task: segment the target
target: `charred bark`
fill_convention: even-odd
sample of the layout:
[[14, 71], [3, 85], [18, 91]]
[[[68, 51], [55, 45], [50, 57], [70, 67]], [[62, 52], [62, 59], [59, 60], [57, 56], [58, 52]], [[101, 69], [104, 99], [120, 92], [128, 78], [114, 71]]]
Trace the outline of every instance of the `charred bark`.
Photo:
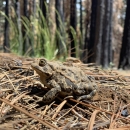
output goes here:
[[58, 50], [57, 57], [59, 57], [63, 55], [64, 55], [66, 48], [65, 50], [65, 45], [64, 30], [64, 20], [63, 5], [63, 0], [56, 0], [56, 11], [57, 9], [56, 16], [56, 24], [58, 31], [60, 35], [61, 36], [57, 35], [57, 44]]
[[122, 46], [120, 56], [119, 64], [119, 68], [128, 69], [130, 69], [130, 14], [129, 16], [130, 12], [130, 0], [127, 0], [126, 16], [125, 20], [124, 29], [122, 42]]
[[98, 42], [97, 43], [96, 59], [96, 63], [97, 65], [101, 65], [105, 68], [108, 68], [110, 64], [111, 61], [112, 63], [112, 6], [113, 8], [112, 4], [113, 4], [112, 0], [108, 0], [102, 1], [102, 0], [100, 1], [102, 6], [101, 11], [99, 8], [100, 12], [100, 17], [101, 23], [99, 24], [97, 22], [97, 29], [99, 25], [100, 28], [99, 29], [99, 36], [97, 35]]
[[23, 53], [23, 43], [22, 36], [21, 23], [21, 19], [20, 8], [20, 4], [19, 0], [16, 0], [15, 3], [15, 8], [17, 19], [16, 17], [17, 21], [18, 22], [16, 22], [19, 35], [18, 39], [19, 43], [19, 49], [18, 47], [19, 52], [18, 52], [21, 56]]
[[41, 9], [44, 16], [46, 19], [47, 14], [46, 7], [46, 0], [40, 0], [40, 9]]
[[113, 22], [112, 18], [113, 14], [113, 0], [110, 0], [110, 17], [109, 21], [110, 19], [109, 28], [109, 39], [108, 43], [109, 41], [108, 52], [108, 62], [111, 63], [112, 63], [114, 59], [113, 60], [112, 46], [112, 41], [113, 31], [112, 26], [113, 28]]
[[91, 16], [90, 31], [90, 40], [88, 41], [87, 35], [85, 39], [85, 44], [84, 48], [88, 48], [88, 56], [87, 54], [88, 59], [84, 58], [86, 59], [88, 63], [95, 62], [94, 53], [94, 48], [95, 40], [94, 40], [96, 37], [96, 30], [95, 32], [96, 28], [96, 23], [97, 15], [98, 1], [96, 0], [92, 0], [91, 11]]
[[[30, 37], [28, 36], [27, 31], [24, 25], [22, 25], [22, 34], [24, 39], [23, 44], [23, 50], [22, 55], [26, 55], [29, 54], [31, 56], [35, 55], [34, 54], [33, 43]], [[29, 5], [29, 1], [28, 0], [24, 0], [23, 3], [23, 16], [25, 17], [30, 21]], [[32, 29], [30, 26], [30, 31]], [[25, 23], [27, 22], [25, 21], [24, 21]], [[32, 48], [31, 49], [31, 50], [28, 49]]]
[[[23, 47], [23, 54], [21, 55], [24, 55], [28, 49], [29, 47], [29, 43], [28, 39], [26, 35], [26, 27], [25, 29], [24, 25], [22, 25], [22, 34], [25, 39], [24, 38]], [[24, 3], [23, 8], [24, 9], [23, 12], [24, 16], [28, 18], [29, 18], [27, 7], [28, 5], [28, 0], [24, 0], [24, 1], [23, 5]]]
[[[42, 13], [39, 13], [39, 17], [40, 15], [39, 19], [40, 17], [39, 22], [41, 27], [44, 28], [45, 24], [44, 22], [47, 22], [48, 18], [47, 20], [47, 8], [46, 7], [47, 3], [46, 5], [46, 0], [40, 0], [39, 5]], [[41, 44], [40, 54], [42, 55], [46, 54], [43, 52], [45, 52], [44, 43], [45, 43], [45, 39], [42, 33], [40, 35], [41, 39], [40, 37], [41, 41], [41, 42], [40, 46]]]
[[109, 38], [110, 34], [109, 36], [110, 32], [110, 22], [111, 24], [110, 17], [110, 1], [112, 0], [106, 0], [105, 3], [105, 10], [104, 21], [103, 26], [104, 24], [103, 29], [103, 38], [102, 43], [103, 49], [101, 61], [102, 61], [102, 64], [104, 68], [108, 68], [109, 64], [108, 58], [109, 46]]
[[83, 19], [82, 12], [82, 0], [80, 0], [80, 31], [82, 35], [82, 17]]
[[[70, 27], [71, 25], [76, 32], [77, 19], [76, 21], [76, 0], [71, 0], [70, 3]], [[72, 33], [70, 30], [70, 35], [71, 49], [71, 57], [76, 57], [76, 48], [74, 38]]]
[[[10, 52], [10, 48], [9, 37], [9, 20], [8, 22], [7, 18], [5, 18], [5, 25], [4, 29], [5, 27], [4, 34], [4, 41], [3, 46], [4, 52]], [[6, 0], [5, 13], [5, 14], [9, 19], [9, 0]]]
[[[81, 56], [81, 60], [85, 63], [87, 63], [88, 59], [88, 46], [90, 39], [90, 27], [92, 29], [91, 32], [93, 29], [92, 30], [93, 22], [95, 22], [94, 19], [97, 20], [95, 18], [96, 14], [95, 13], [96, 13], [96, 9], [97, 5], [93, 3], [93, 6], [91, 2], [92, 1], [86, 1], [86, 8], [85, 6], [86, 17], [84, 23], [85, 21], [85, 36], [84, 33], [82, 34], [83, 40], [84, 41], [82, 47], [81, 45], [81, 50], [82, 48], [83, 52]], [[94, 14], [92, 15], [92, 11]], [[91, 17], [92, 16], [93, 16], [92, 20]], [[96, 1], [95, 1], [93, 2], [98, 2]], [[93, 15], [95, 14], [95, 16]], [[95, 33], [94, 31], [93, 33]], [[95, 12], [94, 11], [95, 9]], [[95, 24], [94, 25], [95, 27]]]
[[112, 0], [98, 0], [100, 1], [93, 0], [92, 7], [91, 21], [90, 32], [90, 41], [88, 45], [88, 62], [96, 62], [97, 65], [101, 65], [105, 68], [109, 67], [110, 63], [111, 61], [112, 63], [112, 49], [111, 45], [112, 39], [112, 5]]
[[95, 60], [97, 65], [102, 65], [102, 48], [103, 50], [102, 44], [103, 30], [103, 22], [105, 10], [104, 11], [105, 6], [104, 8], [104, 2], [106, 1], [102, 0], [99, 0], [98, 9], [97, 14], [96, 27], [96, 31], [95, 46], [94, 48], [95, 52]]

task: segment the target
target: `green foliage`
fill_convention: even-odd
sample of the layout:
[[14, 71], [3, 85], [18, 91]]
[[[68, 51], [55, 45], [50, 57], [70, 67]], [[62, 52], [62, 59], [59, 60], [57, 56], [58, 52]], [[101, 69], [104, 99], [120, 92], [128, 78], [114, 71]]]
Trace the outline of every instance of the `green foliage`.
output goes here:
[[38, 56], [45, 55], [43, 56], [49, 59], [52, 59], [50, 58], [54, 57], [54, 53], [56, 45], [54, 44], [56, 43], [52, 43], [51, 38], [51, 34], [48, 26], [47, 21], [43, 15], [42, 11], [39, 9], [38, 8], [39, 16], [40, 20], [38, 20], [37, 27], [37, 31], [36, 35], [37, 39], [37, 44], [36, 42], [35, 46], [36, 44], [35, 49], [36, 47], [35, 52], [37, 55], [35, 56]]
[[[13, 44], [10, 44], [11, 46], [10, 50], [11, 49], [12, 51], [12, 49], [16, 50], [18, 46], [17, 42], [18, 44], [18, 37], [17, 39], [18, 35], [18, 32], [16, 26], [12, 20], [5, 15], [6, 14], [1, 11], [0, 12], [2, 16], [3, 15], [8, 21], [10, 25], [10, 30], [13, 30], [9, 32], [11, 32], [10, 35], [10, 42]], [[16, 53], [17, 53], [17, 51], [13, 51]], [[14, 37], [15, 37], [15, 38], [14, 39]]]
[[[76, 57], [79, 57], [79, 49], [78, 40], [76, 32], [73, 27], [70, 27], [70, 30], [73, 36], [73, 38], [75, 45], [76, 51], [75, 54], [76, 52]], [[72, 47], [72, 49], [73, 49], [73, 48]]]
[[[19, 25], [17, 16], [15, 14], [15, 18], [12, 19], [7, 17], [1, 10], [0, 13], [5, 16], [8, 20], [10, 25], [10, 41], [11, 51], [20, 55], [27, 55], [31, 56], [31, 52], [32, 50], [34, 51], [34, 55], [35, 57], [39, 57], [43, 56], [48, 59], [56, 58], [64, 60], [62, 59], [66, 57], [67, 57], [67, 52], [68, 52], [67, 48], [67, 44], [65, 44], [69, 42], [65, 39], [68, 39], [68, 35], [66, 31], [65, 33], [65, 26], [60, 17], [57, 11], [58, 17], [61, 27], [56, 29], [56, 35], [54, 40], [52, 40], [52, 35], [51, 37], [50, 29], [48, 25], [48, 21], [54, 22], [45, 18], [42, 12], [38, 6], [35, 16], [31, 16], [30, 19], [24, 16], [21, 17], [20, 21], [20, 25]], [[27, 38], [28, 39], [32, 42], [31, 43], [27, 49], [27, 51], [23, 53], [23, 46], [24, 42]], [[73, 35], [74, 39], [75, 45], [77, 48], [76, 50], [78, 50], [76, 32], [71, 26], [71, 31]], [[21, 32], [24, 27], [25, 33], [24, 38]], [[56, 44], [59, 43], [56, 41], [61, 40], [60, 45]], [[78, 51], [76, 53], [78, 57]], [[60, 52], [60, 56], [56, 56], [59, 54]]]

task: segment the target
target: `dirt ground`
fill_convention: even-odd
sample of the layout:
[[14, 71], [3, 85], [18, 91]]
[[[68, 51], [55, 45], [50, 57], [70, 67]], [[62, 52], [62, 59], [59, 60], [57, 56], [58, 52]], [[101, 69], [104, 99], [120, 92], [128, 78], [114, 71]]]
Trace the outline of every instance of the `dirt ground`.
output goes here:
[[83, 64], [79, 61], [77, 62], [71, 60], [64, 63], [65, 65], [74, 66], [80, 68], [85, 72], [86, 72], [86, 76], [91, 76], [95, 78], [95, 81], [98, 87], [97, 90], [97, 94], [89, 101], [78, 101], [72, 98], [64, 100], [64, 99], [58, 96], [54, 102], [47, 105], [38, 101], [48, 89], [46, 87], [36, 83], [39, 79], [38, 75], [31, 69], [30, 64], [36, 60], [36, 59], [29, 58], [19, 57], [14, 54], [10, 54], [0, 53], [0, 116], [1, 114], [0, 123], [0, 130], [6, 130], [23, 129], [27, 130], [30, 129], [35, 130], [40, 129], [38, 130], [47, 129], [45, 130], [52, 129], [61, 129], [65, 130], [68, 129], [72, 130], [85, 129], [112, 129], [116, 130], [118, 128], [125, 130], [129, 130], [130, 128], [130, 70], [126, 71], [122, 70], [104, 70], [99, 67], [91, 66], [89, 68], [87, 64]]

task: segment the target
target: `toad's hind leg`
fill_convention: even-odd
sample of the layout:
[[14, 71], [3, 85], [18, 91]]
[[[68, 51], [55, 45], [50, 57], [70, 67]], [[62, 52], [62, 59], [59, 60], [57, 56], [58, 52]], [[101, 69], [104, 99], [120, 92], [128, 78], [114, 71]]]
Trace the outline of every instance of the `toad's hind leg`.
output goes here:
[[50, 82], [51, 87], [52, 85], [52, 89], [47, 92], [43, 97], [42, 101], [45, 103], [49, 103], [55, 99], [61, 90], [61, 87], [53, 80], [51, 81]]
[[89, 93], [91, 94], [85, 95], [80, 96], [77, 100], [81, 100], [90, 99], [96, 94], [96, 89], [95, 89], [91, 92]]

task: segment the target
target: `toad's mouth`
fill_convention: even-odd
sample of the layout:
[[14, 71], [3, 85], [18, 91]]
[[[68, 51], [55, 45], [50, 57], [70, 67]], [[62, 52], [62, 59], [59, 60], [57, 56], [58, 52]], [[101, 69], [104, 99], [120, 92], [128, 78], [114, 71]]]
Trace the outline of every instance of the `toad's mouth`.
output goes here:
[[36, 71], [38, 75], [39, 73], [40, 77], [42, 75], [51, 76], [53, 74], [50, 72], [49, 71], [46, 67], [41, 67], [37, 64], [36, 63], [32, 63], [31, 65], [32, 69]]
[[42, 68], [37, 65], [39, 64], [33, 63], [31, 65], [32, 69], [36, 71], [38, 73], [42, 73]]

